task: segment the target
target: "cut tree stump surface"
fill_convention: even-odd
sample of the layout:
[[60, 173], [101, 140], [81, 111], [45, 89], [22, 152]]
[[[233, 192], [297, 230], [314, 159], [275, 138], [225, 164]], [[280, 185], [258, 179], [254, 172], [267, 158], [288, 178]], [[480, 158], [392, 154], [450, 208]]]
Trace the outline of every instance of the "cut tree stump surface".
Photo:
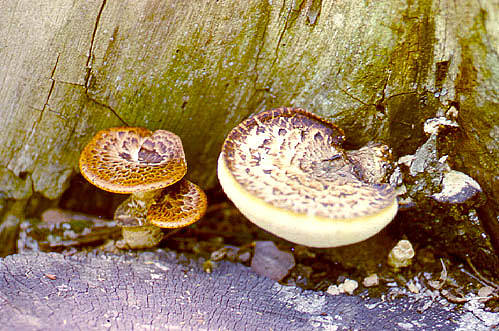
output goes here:
[[37, 253], [12, 255], [0, 260], [0, 330], [79, 329], [89, 330], [116, 329], [200, 329], [249, 330], [254, 329], [277, 330], [344, 329], [389, 330], [399, 329], [454, 330], [460, 327], [466, 314], [435, 302], [428, 307], [428, 303], [405, 297], [389, 301], [384, 301], [344, 295], [332, 296], [322, 292], [305, 291], [293, 286], [284, 286], [254, 273], [247, 267], [229, 262], [219, 262], [210, 275], [202, 270], [201, 261], [193, 261], [171, 252], [158, 251], [118, 255], [89, 253], [67, 256], [55, 253]]

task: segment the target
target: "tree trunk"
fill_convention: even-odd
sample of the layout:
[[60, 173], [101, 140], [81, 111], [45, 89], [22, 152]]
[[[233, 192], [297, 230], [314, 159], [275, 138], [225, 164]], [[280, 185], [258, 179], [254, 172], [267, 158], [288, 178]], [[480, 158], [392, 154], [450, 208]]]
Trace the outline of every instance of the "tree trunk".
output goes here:
[[36, 192], [54, 200], [68, 187], [69, 179], [78, 172], [77, 161], [82, 147], [99, 129], [123, 125], [172, 130], [183, 139], [189, 167], [188, 177], [208, 189], [216, 183], [215, 164], [222, 142], [230, 129], [251, 113], [277, 106], [300, 106], [332, 120], [345, 129], [349, 145], [359, 146], [371, 140], [383, 140], [393, 148], [396, 156], [413, 153], [425, 140], [422, 125], [426, 119], [442, 114], [453, 105], [457, 110], [461, 133], [455, 152], [449, 156], [450, 165], [476, 178], [488, 194], [489, 204], [484, 213], [492, 233], [499, 232], [495, 216], [499, 199], [499, 122], [498, 99], [499, 77], [499, 1], [357, 0], [323, 1], [319, 0], [177, 1], [135, 1], [1, 0], [0, 21], [0, 143], [0, 192], [5, 199], [26, 199]]

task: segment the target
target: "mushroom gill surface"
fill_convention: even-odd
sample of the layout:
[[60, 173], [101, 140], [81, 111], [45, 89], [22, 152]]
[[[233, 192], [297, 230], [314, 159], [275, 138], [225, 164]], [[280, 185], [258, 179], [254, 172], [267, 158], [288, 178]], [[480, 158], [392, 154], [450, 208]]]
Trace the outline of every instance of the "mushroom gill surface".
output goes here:
[[104, 190], [117, 193], [130, 193], [160, 189], [179, 181], [186, 173], [187, 169], [184, 152], [180, 138], [171, 132], [164, 130], [151, 131], [143, 128], [133, 127], [119, 127], [100, 131], [93, 138], [82, 151], [79, 162], [81, 172], [86, 179], [96, 186]]
[[[219, 158], [218, 173], [220, 182], [227, 195], [248, 218], [266, 230], [291, 241], [315, 247], [332, 247], [363, 240], [381, 230], [395, 215], [397, 208], [395, 192], [389, 185], [378, 182], [384, 169], [384, 158], [389, 150], [386, 146], [378, 144], [357, 151], [345, 152], [341, 146], [345, 138], [342, 130], [334, 124], [304, 110], [296, 108], [278, 108], [259, 113], [247, 119], [231, 131], [225, 141]], [[357, 227], [364, 227], [367, 231], [358, 231]], [[353, 223], [343, 228], [344, 223]]]

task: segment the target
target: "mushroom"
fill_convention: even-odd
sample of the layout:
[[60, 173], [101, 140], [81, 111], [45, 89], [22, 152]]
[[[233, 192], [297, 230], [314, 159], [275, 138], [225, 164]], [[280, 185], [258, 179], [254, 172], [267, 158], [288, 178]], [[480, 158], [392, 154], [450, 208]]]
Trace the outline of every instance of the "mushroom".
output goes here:
[[[151, 131], [143, 128], [131, 127], [118, 127], [99, 131], [82, 151], [79, 162], [81, 173], [89, 182], [104, 190], [115, 193], [132, 194], [117, 209], [115, 213], [115, 219], [122, 228], [124, 239], [130, 248], [143, 248], [156, 246], [163, 237], [161, 229], [167, 223], [166, 214], [171, 215], [173, 211], [182, 211], [179, 215], [175, 215], [171, 223], [179, 226], [184, 226], [192, 223], [201, 218], [206, 208], [206, 197], [200, 188], [186, 180], [181, 180], [186, 173], [187, 169], [184, 152], [180, 138], [171, 132], [164, 130]], [[192, 201], [198, 202], [199, 210], [195, 212], [186, 210], [193, 207]], [[152, 206], [154, 211], [153, 222], [149, 222], [149, 212]], [[189, 213], [187, 220], [182, 223], [179, 219]], [[176, 200], [182, 197], [186, 199], [184, 203]], [[168, 204], [172, 205], [170, 209], [164, 206]], [[167, 213], [160, 217], [159, 212]], [[180, 181], [178, 185], [169, 187]], [[160, 218], [164, 222], [156, 222]], [[174, 199], [176, 204], [171, 204]]]
[[134, 127], [118, 127], [99, 131], [85, 147], [80, 156], [79, 164], [82, 175], [91, 183], [100, 188], [107, 191], [117, 193], [134, 194], [138, 196], [143, 192], [148, 192], [166, 187], [180, 180], [188, 172], [181, 140], [177, 135], [165, 130], [158, 130], [154, 132], [144, 128]]
[[218, 161], [218, 178], [226, 194], [240, 211], [251, 221], [267, 231], [292, 242], [313, 247], [335, 247], [362, 241], [376, 234], [392, 220], [396, 213], [398, 205], [394, 190], [387, 184], [381, 183], [389, 165], [389, 148], [380, 144], [370, 144], [356, 151], [344, 151], [341, 146], [345, 138], [343, 131], [335, 125], [300, 108], [278, 108], [259, 113], [245, 120], [229, 133], [224, 143]]
[[154, 196], [147, 200], [147, 208], [133, 207], [129, 204], [137, 203], [137, 199], [130, 198], [119, 206], [115, 213], [115, 219], [118, 225], [122, 227], [122, 232], [124, 240], [129, 248], [139, 248], [154, 247], [160, 242], [163, 237], [162, 228], [179, 228], [187, 226], [199, 220], [205, 213], [207, 206], [207, 199], [205, 194], [200, 187], [185, 179], [181, 179], [180, 181], [156, 192]]
[[207, 206], [207, 199], [205, 194], [200, 187], [185, 179], [182, 180], [171, 186], [165, 189], [156, 197], [155, 201], [150, 207], [147, 213], [147, 219], [149, 223], [162, 228], [178, 228], [190, 225], [200, 219], [205, 213]]

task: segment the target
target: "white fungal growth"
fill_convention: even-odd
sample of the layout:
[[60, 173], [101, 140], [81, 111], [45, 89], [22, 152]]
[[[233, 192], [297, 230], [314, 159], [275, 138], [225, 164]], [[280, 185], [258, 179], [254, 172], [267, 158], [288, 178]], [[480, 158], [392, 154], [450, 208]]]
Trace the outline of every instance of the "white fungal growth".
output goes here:
[[400, 240], [394, 248], [390, 252], [388, 256], [388, 264], [392, 267], [397, 268], [395, 269], [406, 267], [410, 265], [415, 254], [414, 250], [410, 241], [406, 240]]

